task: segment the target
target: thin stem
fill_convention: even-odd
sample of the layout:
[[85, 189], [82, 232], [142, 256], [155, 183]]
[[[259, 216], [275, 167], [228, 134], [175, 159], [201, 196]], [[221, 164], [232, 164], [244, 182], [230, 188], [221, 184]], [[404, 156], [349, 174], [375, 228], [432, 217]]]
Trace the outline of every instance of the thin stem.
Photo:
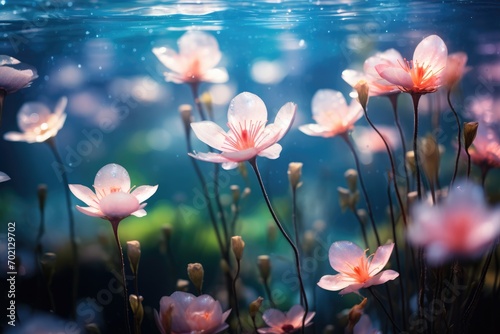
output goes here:
[[393, 331], [394, 333], [401, 332], [401, 330], [397, 325], [394, 320], [388, 312], [381, 300], [378, 297], [373, 290], [372, 287], [368, 287], [367, 289], [376, 300], [379, 304], [386, 315], [391, 322], [393, 327]]
[[419, 316], [422, 317], [424, 316], [425, 292], [425, 285], [426, 280], [427, 270], [424, 260], [424, 256], [423, 252], [424, 252], [422, 248], [421, 247], [418, 251], [418, 255], [420, 270], [419, 284], [418, 303]]
[[[402, 273], [399, 253], [399, 249], [396, 229], [396, 225], [394, 216], [394, 212], [392, 204], [392, 200], [389, 183], [387, 189], [387, 194], [389, 202], [390, 217], [391, 217], [392, 232], [394, 241], [394, 250], [396, 257], [396, 262], [399, 273]], [[400, 292], [402, 301], [402, 310], [403, 324], [403, 328], [406, 329], [406, 300], [404, 287], [402, 279], [399, 279]], [[392, 301], [390, 301], [390, 302], [392, 306]]]
[[127, 333], [130, 334], [129, 314], [128, 307], [128, 296], [126, 280], [125, 271], [124, 259], [123, 252], [120, 241], [118, 235], [118, 227], [120, 219], [113, 221], [109, 220], [112, 226], [115, 239], [118, 250], [120, 257], [121, 266], [122, 280], [123, 287], [124, 307], [125, 322]]
[[[294, 229], [295, 239], [295, 243], [298, 248], [299, 246], [299, 231], [297, 218], [297, 214], [296, 193], [296, 188], [292, 187], [292, 220]], [[300, 303], [303, 307], [303, 297], [301, 293], [300, 296]], [[299, 255], [300, 257], [300, 252]]]
[[395, 123], [399, 133], [402, 146], [403, 154], [403, 165], [405, 176], [406, 187], [406, 191], [409, 192], [410, 190], [410, 184], [408, 171], [407, 166], [405, 162], [405, 156], [407, 151], [405, 137], [402, 128], [397, 110], [397, 99], [399, 95], [399, 93], [395, 94], [387, 95], [391, 103], [393, 111]]
[[467, 179], [471, 178], [470, 177], [471, 169], [471, 158], [470, 153], [468, 148], [465, 149], [465, 150], [467, 157]]
[[360, 163], [355, 149], [348, 137], [347, 133], [343, 133], [341, 136], [344, 140], [348, 146], [352, 153], [355, 161], [356, 168], [357, 170], [361, 188], [364, 196], [367, 207], [368, 214], [371, 222], [374, 233], [376, 238], [377, 244], [379, 247], [381, 245], [380, 238], [378, 232], [373, 215], [371, 204], [365, 185], [364, 180], [362, 176]]
[[365, 223], [358, 213], [357, 210], [353, 209], [352, 211], [355, 216], [360, 224], [364, 241], [366, 248], [370, 248], [367, 236], [366, 228]]
[[254, 157], [248, 161], [253, 168], [255, 173], [262, 191], [263, 196], [270, 212], [278, 228], [290, 245], [292, 247], [295, 258], [297, 273], [300, 287], [300, 291], [304, 299], [304, 308], [305, 312], [302, 321], [302, 326], [301, 331], [304, 332], [305, 322], [308, 312], [308, 303], [301, 274], [299, 253], [297, 247], [289, 236], [286, 232], [283, 226], [279, 220], [273, 208], [264, 186], [260, 173], [257, 166], [256, 158]]
[[267, 279], [263, 280], [263, 283], [265, 291], [270, 302], [272, 307], [275, 308], [276, 306], [276, 305], [272, 297], [271, 291], [269, 285], [269, 281], [270, 280]]
[[79, 272], [78, 259], [78, 250], [75, 235], [75, 224], [72, 210], [71, 199], [69, 184], [65, 167], [63, 163], [60, 155], [56, 147], [55, 137], [50, 137], [46, 142], [49, 146], [57, 162], [62, 169], [61, 172], [61, 177], [63, 181], [64, 185], [64, 190], [69, 220], [69, 226], [70, 238], [71, 250], [73, 261], [73, 274], [72, 295], [73, 315], [76, 311], [76, 302], [78, 291]]
[[232, 285], [234, 300], [235, 311], [237, 319], [240, 332], [243, 330], [241, 322], [239, 309], [238, 302], [236, 287], [236, 282], [239, 276], [240, 270], [240, 261], [241, 260], [237, 259], [237, 266], [236, 273], [233, 279]]
[[420, 172], [418, 148], [418, 127], [419, 123], [418, 116], [418, 105], [421, 95], [422, 94], [411, 94], [413, 103], [414, 111], [414, 124], [413, 143], [413, 147], [415, 163], [415, 167], [416, 171], [415, 170], [417, 189], [417, 196], [420, 200], [422, 197], [421, 181]]
[[198, 91], [199, 83], [195, 82], [190, 84], [191, 90], [195, 104], [197, 108], [199, 115], [202, 121], [206, 121], [206, 117], [202, 107], [201, 102], [198, 95]]
[[452, 184], [454, 183], [457, 175], [459, 162], [461, 151], [462, 144], [461, 143], [461, 138], [462, 136], [461, 131], [461, 127], [459, 117], [453, 106], [451, 102], [451, 89], [448, 89], [447, 95], [447, 99], [449, 106], [453, 113], [455, 118], [458, 129], [458, 146], [456, 158], [455, 163], [455, 167], [451, 183]]

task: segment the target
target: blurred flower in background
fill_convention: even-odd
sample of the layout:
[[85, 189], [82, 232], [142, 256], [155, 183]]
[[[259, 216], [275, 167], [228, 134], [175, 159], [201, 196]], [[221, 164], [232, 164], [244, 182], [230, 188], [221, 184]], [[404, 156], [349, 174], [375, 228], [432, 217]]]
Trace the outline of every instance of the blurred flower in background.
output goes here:
[[[286, 314], [277, 309], [272, 308], [267, 310], [263, 313], [262, 318], [269, 327], [262, 328], [258, 329], [258, 332], [264, 334], [270, 334], [291, 333], [300, 330], [302, 326], [302, 322], [304, 315], [305, 311], [301, 305], [294, 305]], [[311, 321], [315, 314], [315, 312], [308, 312], [303, 325], [308, 326], [312, 324]]]

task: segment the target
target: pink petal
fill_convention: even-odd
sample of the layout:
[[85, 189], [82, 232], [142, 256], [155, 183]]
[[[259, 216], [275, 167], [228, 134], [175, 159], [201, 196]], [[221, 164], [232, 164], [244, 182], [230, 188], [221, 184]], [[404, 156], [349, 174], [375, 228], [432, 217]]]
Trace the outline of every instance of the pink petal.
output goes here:
[[93, 207], [81, 207], [77, 205], [76, 207], [78, 211], [79, 211], [87, 215], [95, 217], [104, 217], [104, 215], [100, 210]]
[[331, 130], [321, 125], [317, 124], [307, 124], [299, 127], [300, 131], [307, 135], [314, 136], [329, 137], [333, 136], [333, 134]]
[[184, 76], [176, 73], [170, 72], [166, 72], [164, 73], [165, 81], [174, 83], [179, 84], [185, 83], [186, 81]]
[[300, 305], [295, 305], [290, 308], [290, 310], [286, 313], [286, 317], [290, 323], [296, 322], [293, 320], [296, 320], [300, 318], [300, 323], [302, 320], [302, 318], [304, 314], [304, 308]]
[[335, 291], [341, 290], [345, 288], [350, 285], [356, 284], [356, 281], [349, 277], [341, 274], [336, 274], [338, 275], [326, 275], [322, 276], [320, 280], [317, 284], [320, 287], [326, 290]]
[[352, 87], [353, 87], [357, 84], [359, 80], [364, 79], [366, 80], [366, 77], [364, 73], [355, 70], [347, 69], [343, 71], [341, 75], [343, 80], [347, 83]]
[[143, 217], [147, 215], [147, 213], [144, 209], [140, 209], [136, 211], [135, 211], [129, 215], [132, 215], [136, 217]]
[[226, 162], [222, 163], [222, 168], [225, 170], [230, 170], [238, 167], [239, 163], [233, 162]]
[[235, 162], [242, 162], [247, 161], [254, 157], [259, 153], [257, 149], [255, 148], [250, 148], [245, 150], [232, 152], [223, 152], [222, 155], [230, 161]]
[[372, 276], [376, 274], [382, 270], [389, 260], [390, 257], [392, 253], [394, 247], [394, 243], [390, 243], [390, 244], [379, 246], [374, 254], [374, 255], [369, 265], [368, 271], [370, 276]]
[[288, 322], [287, 318], [284, 313], [277, 309], [272, 308], [267, 310], [263, 313], [262, 318], [267, 325], [273, 327], [280, 327]]
[[114, 192], [109, 194], [102, 198], [99, 202], [99, 206], [103, 214], [107, 217], [111, 219], [118, 219], [127, 217], [139, 209], [139, 203], [136, 197], [128, 193], [124, 192]]
[[233, 162], [219, 153], [209, 152], [207, 153], [188, 153], [188, 155], [199, 160], [216, 163]]
[[23, 133], [17, 132], [11, 131], [13, 132], [8, 132], [4, 134], [4, 139], [10, 141], [27, 141], [28, 136], [27, 135]]
[[312, 105], [312, 110], [313, 118], [322, 126], [328, 127], [332, 124], [325, 124], [326, 122], [317, 121], [323, 119], [327, 120], [331, 118], [330, 116], [326, 117], [322, 117], [326, 114], [327, 115], [331, 114], [336, 116], [345, 114], [348, 109], [346, 101], [342, 93], [334, 90], [328, 89], [322, 89], [317, 91], [314, 95], [311, 103]]
[[221, 127], [215, 123], [211, 121], [203, 121], [199, 122], [195, 122], [191, 123], [191, 127], [196, 136], [203, 142], [208, 145], [218, 150], [223, 151], [224, 143], [226, 141], [227, 135], [225, 131]]
[[229, 76], [227, 70], [224, 68], [212, 68], [214, 69], [207, 70], [205, 74], [203, 76], [202, 81], [212, 83], [224, 83], [228, 81], [229, 80]]
[[414, 53], [413, 58], [413, 62], [426, 66], [430, 66], [430, 70], [436, 73], [440, 76], [442, 75], [446, 66], [448, 54], [447, 48], [445, 43], [439, 36], [435, 35], [431, 35], [422, 40], [417, 46]]
[[159, 314], [158, 313], [158, 312], [155, 308], [154, 310], [154, 317], [156, 325], [161, 334], [166, 334], [165, 329], [164, 330], [163, 325]]
[[63, 115], [68, 101], [67, 97], [64, 96], [60, 98], [57, 103], [54, 110], [54, 114], [59, 116]]
[[379, 285], [384, 283], [390, 280], [392, 280], [396, 279], [399, 275], [399, 273], [393, 270], [385, 270], [381, 272], [374, 276], [364, 283], [363, 287], [368, 287], [374, 285]]
[[177, 333], [190, 332], [190, 328], [186, 321], [186, 310], [189, 306], [196, 298], [195, 296], [189, 293], [179, 291], [175, 291], [171, 296], [165, 296], [160, 299], [160, 314], [168, 309], [171, 304], [173, 306], [172, 317], [172, 326], [171, 331]]
[[282, 150], [282, 146], [279, 144], [275, 144], [271, 146], [264, 150], [260, 151], [259, 156], [265, 157], [269, 159], [276, 159], [279, 157]]
[[22, 63], [17, 59], [13, 57], [5, 55], [0, 55], [0, 66], [8, 65], [12, 65], [19, 64]]
[[378, 73], [375, 68], [377, 65], [386, 64], [384, 65], [397, 66], [404, 64], [404, 59], [398, 51], [394, 49], [389, 49], [385, 51], [377, 53], [373, 56], [365, 60], [363, 67], [366, 74], [374, 78], [378, 78], [380, 77]]
[[104, 166], [98, 171], [94, 180], [94, 188], [106, 191], [107, 194], [112, 188], [116, 188], [124, 192], [128, 192], [130, 189], [130, 178], [127, 170], [123, 167], [115, 163], [111, 163]]
[[37, 77], [36, 71], [33, 69], [22, 69], [24, 70], [17, 69], [7, 66], [0, 66], [0, 88], [6, 91], [8, 94], [13, 93], [20, 89], [24, 88], [30, 85], [33, 80]]
[[347, 287], [339, 292], [340, 295], [344, 295], [350, 293], [358, 293], [359, 289], [360, 289], [365, 285], [362, 283], [356, 283], [358, 284], [353, 284]]
[[216, 39], [211, 35], [202, 31], [191, 30], [182, 35], [178, 40], [179, 54], [181, 57], [188, 58], [197, 58], [199, 61], [200, 70], [203, 72], [217, 65], [220, 61], [222, 56]]
[[179, 64], [178, 57], [177, 53], [173, 50], [169, 48], [165, 47], [159, 47], [157, 48], [153, 48], [152, 51], [164, 66], [171, 70], [178, 72], [179, 72]]
[[147, 185], [143, 185], [136, 188], [131, 192], [131, 195], [135, 196], [139, 202], [140, 203], [141, 203], [149, 198], [157, 191], [158, 187], [158, 185], [152, 186]]
[[383, 65], [377, 65], [375, 68], [381, 77], [391, 83], [391, 84], [410, 89], [413, 87], [413, 82], [411, 77], [409, 73], [402, 68], [393, 66]]
[[334, 242], [331, 246], [329, 250], [329, 256], [330, 264], [334, 270], [341, 273], [352, 272], [351, 268], [358, 265], [360, 257], [365, 257], [365, 251], [353, 243], [348, 241], [342, 241], [338, 242]]
[[236, 96], [230, 103], [228, 111], [228, 122], [235, 125], [236, 128], [239, 128], [239, 124], [243, 124], [248, 121], [257, 122], [262, 122], [264, 125], [267, 121], [267, 110], [265, 105], [261, 98], [254, 94], [247, 92], [243, 92]]
[[70, 184], [69, 187], [70, 190], [73, 194], [77, 198], [82, 201], [89, 206], [96, 208], [98, 208], [99, 207], [97, 198], [93, 191], [87, 187], [82, 185], [74, 184]]
[[289, 130], [293, 122], [297, 109], [297, 105], [293, 103], [289, 102], [280, 108], [276, 116], [273, 124], [280, 129], [280, 134], [276, 140], [280, 140]]
[[260, 135], [259, 140], [255, 143], [255, 147], [260, 151], [261, 150], [269, 147], [276, 143], [282, 136], [282, 128], [274, 124], [270, 124], [264, 128]]

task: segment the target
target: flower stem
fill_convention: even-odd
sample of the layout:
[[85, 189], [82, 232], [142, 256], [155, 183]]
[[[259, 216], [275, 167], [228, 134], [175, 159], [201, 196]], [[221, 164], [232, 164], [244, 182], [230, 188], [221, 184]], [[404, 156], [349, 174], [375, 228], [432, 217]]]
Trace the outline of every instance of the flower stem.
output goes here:
[[395, 123], [399, 133], [403, 152], [403, 165], [405, 176], [406, 187], [406, 191], [409, 192], [410, 186], [408, 171], [405, 161], [405, 156], [407, 151], [406, 147], [406, 143], [404, 135], [397, 111], [397, 99], [399, 95], [399, 93], [397, 94], [392, 94], [388, 96], [392, 106], [394, 117]]
[[118, 250], [120, 257], [122, 280], [123, 289], [124, 305], [125, 326], [128, 334], [131, 334], [129, 321], [128, 300], [128, 296], [126, 280], [125, 271], [123, 252], [120, 241], [118, 235], [118, 227], [120, 220], [110, 221], [112, 226], [115, 239]]
[[471, 167], [471, 157], [469, 151], [468, 147], [467, 149], [466, 147], [465, 152], [467, 156], [467, 179], [471, 178], [470, 177]]
[[453, 113], [455, 118], [458, 129], [458, 136], [457, 138], [458, 142], [458, 146], [455, 164], [455, 167], [451, 183], [452, 184], [454, 183], [457, 175], [459, 162], [461, 151], [462, 144], [461, 143], [461, 136], [462, 138], [460, 120], [458, 115], [451, 102], [451, 89], [448, 89], [447, 95], [447, 99], [449, 106]]
[[238, 323], [239, 331], [242, 332], [243, 330], [240, 317], [238, 302], [236, 287], [236, 282], [239, 276], [240, 270], [240, 261], [241, 260], [237, 259], [237, 266], [236, 273], [233, 279], [232, 285], [234, 300], [235, 311]]
[[355, 209], [352, 209], [352, 211], [355, 216], [360, 224], [361, 229], [365, 245], [366, 248], [370, 248], [367, 236], [366, 228], [365, 223], [358, 213]]
[[304, 332], [305, 322], [308, 312], [308, 303], [301, 274], [299, 253], [297, 247], [292, 240], [285, 230], [283, 226], [279, 220], [273, 208], [264, 186], [257, 164], [255, 156], [249, 160], [249, 162], [253, 169], [255, 173], [262, 192], [264, 198], [270, 212], [278, 228], [290, 245], [292, 247], [295, 258], [297, 272], [300, 288], [300, 292], [304, 299], [304, 308], [305, 312], [302, 321], [302, 327], [301, 331]]
[[[296, 193], [296, 188], [292, 187], [292, 219], [295, 235], [295, 244], [298, 248], [300, 244], [299, 241], [299, 230], [297, 218], [297, 214]], [[303, 307], [303, 296], [304, 295], [300, 294], [300, 303]], [[300, 252], [299, 254], [299, 259], [300, 257]]]
[[55, 137], [50, 137], [46, 142], [49, 146], [52, 151], [55, 158], [57, 162], [62, 169], [61, 175], [64, 185], [64, 190], [69, 220], [69, 227], [71, 250], [73, 261], [73, 272], [72, 297], [73, 315], [75, 315], [76, 309], [76, 301], [78, 292], [79, 276], [78, 254], [78, 250], [75, 235], [75, 224], [72, 209], [70, 192], [69, 188], [69, 184], [66, 170], [56, 146]]
[[413, 103], [414, 111], [414, 126], [413, 143], [413, 147], [415, 162], [415, 170], [417, 189], [417, 196], [420, 200], [422, 197], [421, 181], [420, 172], [418, 148], [418, 127], [419, 123], [418, 116], [418, 106], [421, 94], [411, 94]]
[[[397, 325], [394, 320], [388, 312], [384, 305], [377, 295], [375, 293], [372, 288], [373, 287], [368, 287], [367, 289], [376, 300], [379, 304], [386, 315], [391, 322], [393, 327], [393, 331], [394, 333], [398, 333], [402, 331], [401, 330]], [[396, 330], [397, 328], [397, 332]]]
[[199, 83], [191, 83], [190, 85], [193, 98], [199, 114], [201, 120], [204, 121], [207, 119], [202, 107], [201, 102], [198, 95], [198, 91]]
[[344, 140], [348, 146], [352, 153], [355, 161], [356, 168], [357, 170], [361, 188], [366, 202], [367, 208], [368, 213], [377, 242], [377, 246], [381, 246], [381, 243], [377, 228], [373, 216], [373, 212], [367, 191], [365, 185], [364, 180], [362, 176], [360, 163], [355, 149], [348, 137], [347, 133], [343, 133], [341, 136]]

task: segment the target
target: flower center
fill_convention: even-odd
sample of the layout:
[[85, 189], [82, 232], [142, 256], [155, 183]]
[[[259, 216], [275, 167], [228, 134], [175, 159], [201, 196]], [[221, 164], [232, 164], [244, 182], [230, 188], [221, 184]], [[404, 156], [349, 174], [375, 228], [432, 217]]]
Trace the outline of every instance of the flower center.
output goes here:
[[371, 276], [368, 270], [369, 266], [369, 262], [367, 258], [363, 256], [359, 258], [358, 263], [357, 265], [351, 267], [352, 272], [346, 272], [345, 274], [349, 276], [356, 280], [357, 282], [362, 283], [366, 282]]
[[285, 324], [280, 328], [282, 329], [284, 333], [289, 333], [293, 332], [294, 328], [294, 326], [290, 324]]
[[[414, 86], [411, 92], [418, 93], [429, 93], [434, 92], [438, 89], [437, 75], [442, 69], [435, 72], [432, 69], [430, 65], [420, 64], [417, 62], [412, 60], [408, 62], [405, 58], [405, 64], [400, 64], [403, 69], [408, 72], [413, 82]], [[407, 89], [404, 91], [408, 91]]]
[[250, 121], [239, 122], [235, 124], [228, 123], [231, 133], [227, 135], [226, 140], [224, 144], [224, 149], [227, 149], [229, 151], [241, 151], [252, 148], [256, 147], [263, 138], [262, 134], [263, 134], [262, 130], [264, 126], [264, 122], [260, 121], [256, 121], [248, 120]]

